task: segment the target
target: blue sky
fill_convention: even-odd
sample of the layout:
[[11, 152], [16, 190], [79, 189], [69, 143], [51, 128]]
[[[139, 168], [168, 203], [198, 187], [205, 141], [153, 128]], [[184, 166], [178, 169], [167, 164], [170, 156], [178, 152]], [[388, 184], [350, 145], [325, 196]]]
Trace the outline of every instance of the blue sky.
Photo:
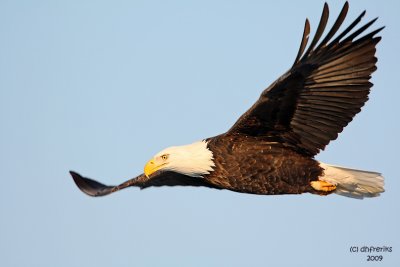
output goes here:
[[[200, 188], [184, 188], [128, 189], [104, 198], [89, 198], [76, 188], [67, 171], [71, 169], [109, 184], [117, 184], [142, 172], [144, 164], [155, 153], [168, 146], [185, 144], [226, 131], [258, 97], [260, 92], [291, 66], [296, 55], [306, 16], [310, 19], [312, 30], [316, 29], [323, 6], [323, 1], [137, 1], [1, 1], [0, 6], [0, 173], [2, 188], [0, 196], [0, 266], [301, 266], [366, 266], [366, 254], [350, 254], [350, 246], [392, 246], [394, 252], [385, 254], [380, 266], [393, 266], [400, 261], [399, 217], [400, 185], [397, 168], [400, 130], [398, 119], [399, 22], [397, 1], [351, 1], [347, 24], [366, 8], [367, 14], [365, 21], [380, 16], [375, 27], [386, 25], [382, 41], [378, 46], [378, 71], [373, 74], [374, 85], [369, 101], [357, 117], [317, 159], [328, 163], [382, 172], [386, 179], [386, 191], [381, 197], [362, 201], [336, 196], [321, 197], [307, 194], [296, 196], [257, 196]], [[342, 7], [343, 1], [330, 1], [331, 24]]]

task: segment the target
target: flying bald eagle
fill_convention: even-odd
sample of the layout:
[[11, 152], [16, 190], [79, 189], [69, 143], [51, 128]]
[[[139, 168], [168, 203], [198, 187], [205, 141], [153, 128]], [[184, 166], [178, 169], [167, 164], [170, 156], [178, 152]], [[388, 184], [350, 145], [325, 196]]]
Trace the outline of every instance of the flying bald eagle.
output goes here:
[[103, 196], [133, 185], [142, 189], [154, 186], [202, 186], [218, 189], [226, 189], [238, 192], [265, 195], [310, 193], [324, 195], [335, 193], [355, 198], [374, 197], [384, 191], [384, 181], [380, 173], [352, 169], [325, 164], [315, 160], [314, 156], [332, 140], [336, 139], [338, 135], [360, 110], [367, 100], [372, 84], [369, 80], [376, 67], [375, 47], [382, 37], [376, 36], [384, 27], [375, 30], [367, 34], [363, 33], [377, 20], [375, 19], [356, 29], [365, 14], [365, 10], [341, 34], [337, 33], [346, 16], [349, 6], [346, 2], [332, 27], [321, 41], [321, 37], [327, 24], [329, 13], [328, 5], [325, 3], [320, 21], [314, 37], [306, 50], [310, 31], [309, 21], [306, 19], [301, 43], [293, 66], [263, 92], [258, 100], [226, 133], [187, 145], [170, 147], [156, 154], [144, 167], [144, 173], [117, 186], [107, 186], [89, 178], [85, 178], [74, 172], [70, 172], [77, 186], [85, 193], [91, 196]]

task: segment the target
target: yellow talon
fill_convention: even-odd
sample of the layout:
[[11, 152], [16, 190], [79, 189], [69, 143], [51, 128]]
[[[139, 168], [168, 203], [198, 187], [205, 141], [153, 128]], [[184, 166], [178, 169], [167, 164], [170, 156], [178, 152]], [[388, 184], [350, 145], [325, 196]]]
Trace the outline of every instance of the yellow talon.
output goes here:
[[325, 181], [318, 180], [320, 181], [313, 181], [312, 180], [311, 185], [315, 190], [319, 191], [328, 192], [332, 191], [336, 189], [336, 185], [331, 184]]

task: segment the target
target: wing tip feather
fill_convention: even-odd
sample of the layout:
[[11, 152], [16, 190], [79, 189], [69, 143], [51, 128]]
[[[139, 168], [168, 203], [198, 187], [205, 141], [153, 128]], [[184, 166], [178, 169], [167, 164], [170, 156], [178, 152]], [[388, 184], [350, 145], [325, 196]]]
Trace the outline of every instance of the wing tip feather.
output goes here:
[[103, 196], [112, 193], [113, 186], [107, 186], [94, 180], [81, 176], [80, 174], [74, 171], [69, 171], [69, 172], [78, 188], [84, 193], [90, 196], [94, 197]]

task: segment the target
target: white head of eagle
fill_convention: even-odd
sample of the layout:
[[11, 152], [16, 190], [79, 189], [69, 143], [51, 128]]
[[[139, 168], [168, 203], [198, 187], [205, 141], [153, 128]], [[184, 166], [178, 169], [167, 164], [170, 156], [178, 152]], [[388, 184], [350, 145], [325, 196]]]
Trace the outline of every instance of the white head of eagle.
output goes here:
[[188, 145], [168, 147], [158, 153], [150, 160], [146, 164], [144, 168], [144, 173], [148, 178], [153, 173], [159, 170], [168, 171], [172, 171], [193, 177], [203, 177], [203, 175], [209, 174], [215, 166], [213, 159], [213, 153], [207, 146], [207, 142], [203, 140]]

